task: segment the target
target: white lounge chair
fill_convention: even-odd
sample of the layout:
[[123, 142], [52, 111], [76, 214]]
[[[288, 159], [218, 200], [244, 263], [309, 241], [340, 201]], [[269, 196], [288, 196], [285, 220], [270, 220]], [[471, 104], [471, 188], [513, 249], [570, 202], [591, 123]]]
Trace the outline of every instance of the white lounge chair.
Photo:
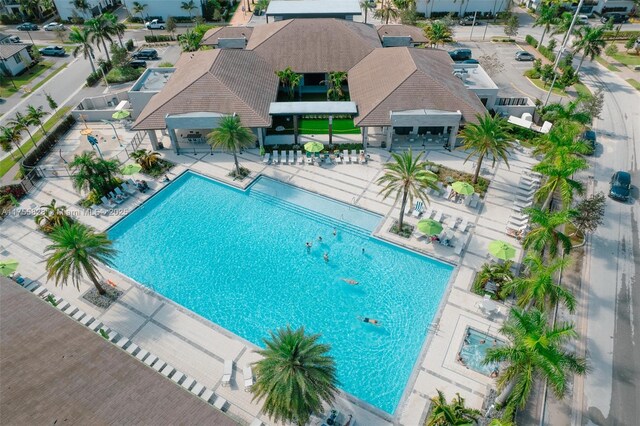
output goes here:
[[460, 224], [458, 229], [463, 233], [465, 233], [467, 229], [468, 225], [469, 222], [467, 218], [463, 218]]
[[335, 160], [336, 164], [341, 164], [343, 161], [341, 156], [339, 153], [335, 155]]
[[271, 154], [269, 153], [265, 153], [264, 158], [263, 156], [263, 160], [262, 162], [266, 164], [268, 164], [269, 163]]
[[357, 164], [359, 162], [358, 157], [355, 150], [353, 151], [353, 155], [351, 155], [351, 162]]
[[450, 186], [449, 186], [445, 188], [445, 192], [444, 197], [445, 199], [449, 200], [449, 198], [452, 194], [453, 192], [453, 188]]
[[443, 217], [443, 212], [441, 211], [436, 211], [435, 215], [433, 219], [434, 220], [437, 222], [441, 222], [441, 221]]
[[295, 164], [294, 151], [288, 151], [289, 160], [289, 164], [292, 165], [294, 165]]
[[350, 163], [351, 159], [349, 155], [349, 150], [345, 149], [344, 151], [343, 149], [343, 158], [345, 163]]
[[233, 361], [231, 360], [225, 360], [223, 374], [221, 381], [223, 386], [229, 386], [230, 384], [232, 374], [233, 370]]
[[424, 209], [424, 203], [420, 200], [419, 199], [416, 203], [416, 205], [413, 212], [413, 216], [418, 217], [423, 213]]
[[424, 211], [422, 218], [423, 216], [423, 219], [430, 219], [434, 211], [433, 208], [429, 207]]
[[303, 164], [304, 160], [304, 158], [301, 150], [298, 150], [297, 153], [297, 163], [299, 164]]
[[279, 156], [278, 151], [274, 150], [272, 156], [272, 164], [277, 164], [279, 161]]
[[311, 154], [312, 153], [307, 152], [306, 155], [306, 164], [313, 164], [313, 158]]
[[214, 403], [214, 407], [222, 411], [224, 411], [223, 409], [227, 402], [226, 399], [225, 399], [218, 395], [216, 395], [216, 398]]
[[249, 391], [251, 386], [254, 384], [254, 379], [252, 369], [250, 365], [246, 365], [243, 370], [244, 382], [245, 391]]

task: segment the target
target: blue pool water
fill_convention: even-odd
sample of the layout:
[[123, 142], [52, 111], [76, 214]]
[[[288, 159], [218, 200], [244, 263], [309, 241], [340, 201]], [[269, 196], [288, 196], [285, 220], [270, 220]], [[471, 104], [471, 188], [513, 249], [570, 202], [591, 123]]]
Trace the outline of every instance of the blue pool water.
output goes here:
[[[192, 173], [186, 173], [108, 231], [119, 252], [115, 264], [118, 270], [181, 305], [259, 346], [270, 330], [290, 324], [295, 327], [304, 325], [309, 333], [321, 333], [323, 342], [331, 344], [341, 388], [389, 413], [393, 413], [402, 395], [452, 271], [451, 266], [383, 242], [369, 236], [381, 220], [380, 216], [262, 177], [246, 193]], [[367, 316], [380, 320], [384, 327], [377, 327], [358, 321], [357, 316]], [[358, 280], [361, 285], [349, 286], [341, 278]], [[305, 247], [306, 241], [314, 241], [309, 253]], [[329, 263], [323, 260], [323, 253], [328, 253]]]
[[484, 365], [482, 362], [488, 348], [495, 346], [503, 346], [504, 342], [502, 341], [472, 328], [468, 328], [467, 331], [466, 337], [460, 352], [466, 366], [475, 371], [485, 375], [490, 376], [493, 371], [500, 368], [498, 363], [492, 363]]

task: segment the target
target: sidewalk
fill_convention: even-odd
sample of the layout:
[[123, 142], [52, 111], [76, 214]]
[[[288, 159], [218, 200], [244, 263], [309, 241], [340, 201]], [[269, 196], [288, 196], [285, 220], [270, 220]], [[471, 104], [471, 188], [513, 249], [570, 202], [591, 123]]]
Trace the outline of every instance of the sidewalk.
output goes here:
[[251, 13], [247, 10], [243, 11], [244, 6], [246, 9], [247, 0], [243, 0], [237, 8], [232, 18], [229, 23], [229, 26], [246, 26], [252, 18], [255, 5], [251, 3]]

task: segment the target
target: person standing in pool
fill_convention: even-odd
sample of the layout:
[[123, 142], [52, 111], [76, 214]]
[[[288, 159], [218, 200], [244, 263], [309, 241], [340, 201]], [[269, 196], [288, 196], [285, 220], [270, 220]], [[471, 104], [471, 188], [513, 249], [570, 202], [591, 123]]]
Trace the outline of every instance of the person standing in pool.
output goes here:
[[306, 242], [306, 248], [308, 253], [310, 253], [311, 247], [312, 247], [312, 243], [310, 242]]
[[337, 231], [334, 227], [333, 232], [333, 236], [337, 236]]
[[326, 251], [323, 255], [323, 258], [327, 264], [329, 261], [329, 257], [327, 252]]

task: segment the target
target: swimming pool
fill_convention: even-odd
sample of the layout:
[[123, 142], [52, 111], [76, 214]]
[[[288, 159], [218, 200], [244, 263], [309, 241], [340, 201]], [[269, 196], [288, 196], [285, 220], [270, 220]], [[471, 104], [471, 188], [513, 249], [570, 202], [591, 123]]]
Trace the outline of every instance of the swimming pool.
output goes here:
[[495, 346], [503, 346], [504, 342], [489, 335], [469, 327], [466, 334], [460, 354], [465, 365], [472, 370], [488, 376], [491, 376], [494, 371], [499, 371], [499, 363], [482, 364], [482, 362], [488, 348]]
[[[321, 333], [323, 342], [331, 344], [342, 389], [389, 413], [393, 413], [402, 395], [452, 271], [452, 266], [391, 245], [370, 236], [382, 217], [262, 176], [246, 191], [240, 191], [188, 171], [108, 231], [119, 253], [114, 263], [118, 270], [181, 305], [259, 346], [270, 330], [290, 324], [295, 327], [304, 325], [308, 333]], [[357, 321], [359, 315], [381, 320], [383, 327], [377, 327]], [[341, 278], [359, 280], [358, 286], [347, 285]], [[309, 252], [304, 243], [313, 241]], [[330, 261], [322, 260], [326, 252]]]

